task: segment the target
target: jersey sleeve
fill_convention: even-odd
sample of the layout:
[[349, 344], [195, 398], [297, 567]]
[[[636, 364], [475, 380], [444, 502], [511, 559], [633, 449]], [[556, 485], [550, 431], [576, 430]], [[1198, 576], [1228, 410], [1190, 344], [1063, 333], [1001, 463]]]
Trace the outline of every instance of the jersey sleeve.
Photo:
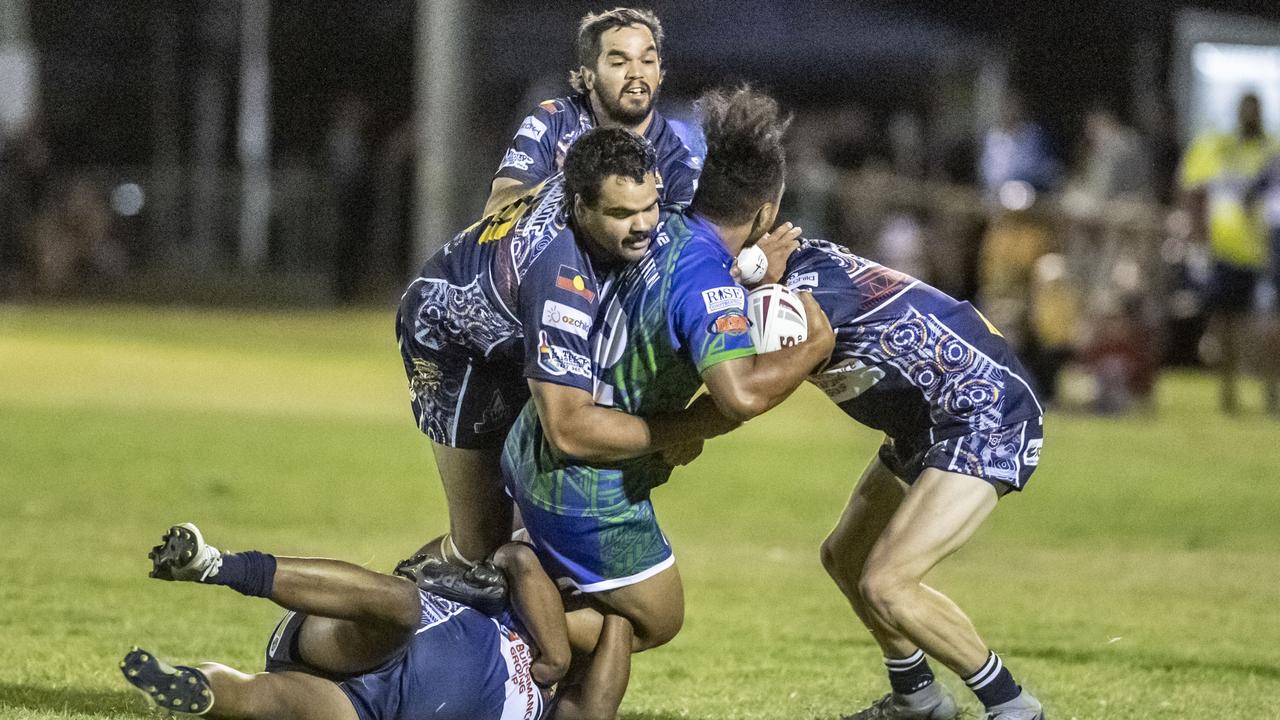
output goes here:
[[756, 354], [749, 334], [746, 313], [746, 291], [732, 279], [729, 269], [721, 259], [695, 250], [692, 257], [681, 258], [674, 271], [668, 318], [673, 339], [678, 347], [685, 347], [700, 374], [720, 362]]
[[559, 134], [556, 129], [556, 116], [562, 114], [557, 111], [556, 101], [550, 100], [539, 104], [522, 122], [505, 153], [494, 178], [510, 178], [526, 185], [537, 183], [555, 173], [556, 145]]
[[599, 298], [597, 285], [574, 240], [572, 233], [566, 230], [533, 262], [520, 285], [518, 311], [524, 334], [525, 351], [524, 374], [526, 378], [578, 388], [589, 392], [593, 391], [593, 373], [589, 340]]

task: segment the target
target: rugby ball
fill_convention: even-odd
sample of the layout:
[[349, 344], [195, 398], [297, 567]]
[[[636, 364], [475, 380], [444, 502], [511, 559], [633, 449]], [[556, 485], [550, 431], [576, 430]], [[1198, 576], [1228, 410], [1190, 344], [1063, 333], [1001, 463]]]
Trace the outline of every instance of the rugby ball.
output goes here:
[[803, 305], [797, 296], [785, 286], [777, 284], [768, 284], [751, 291], [748, 298], [748, 327], [751, 339], [758, 353], [771, 352], [803, 342], [807, 337], [807, 316]]

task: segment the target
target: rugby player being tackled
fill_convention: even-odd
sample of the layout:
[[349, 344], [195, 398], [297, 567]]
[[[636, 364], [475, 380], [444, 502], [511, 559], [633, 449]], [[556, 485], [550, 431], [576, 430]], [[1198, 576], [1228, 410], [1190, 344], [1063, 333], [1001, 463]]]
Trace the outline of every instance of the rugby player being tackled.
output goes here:
[[[835, 339], [823, 312], [808, 294], [801, 295], [809, 317], [808, 340], [774, 353], [755, 354], [745, 315], [746, 291], [733, 280], [732, 267], [740, 248], [763, 237], [793, 245], [797, 229], [785, 225], [766, 235], [775, 222], [786, 171], [782, 139], [787, 124], [774, 100], [745, 89], [709, 92], [701, 101], [709, 154], [690, 209], [669, 214], [644, 257], [619, 272], [616, 282], [604, 291], [603, 305], [591, 331], [595, 393], [563, 386], [538, 389], [509, 434], [502, 460], [505, 479], [544, 567], [560, 582], [574, 587], [633, 624], [637, 651], [661, 645], [676, 635], [683, 622], [683, 590], [672, 549], [659, 528], [649, 494], [673, 472], [669, 458], [652, 452], [619, 462], [600, 462], [579, 452], [575, 436], [557, 431], [546, 423], [548, 410], [594, 407], [605, 413], [649, 419], [655, 429], [665, 424], [662, 418], [683, 409], [705, 383], [710, 400], [730, 419], [743, 422], [777, 405], [827, 360]], [[586, 610], [569, 614], [570, 637], [586, 626], [588, 637], [598, 619]]]

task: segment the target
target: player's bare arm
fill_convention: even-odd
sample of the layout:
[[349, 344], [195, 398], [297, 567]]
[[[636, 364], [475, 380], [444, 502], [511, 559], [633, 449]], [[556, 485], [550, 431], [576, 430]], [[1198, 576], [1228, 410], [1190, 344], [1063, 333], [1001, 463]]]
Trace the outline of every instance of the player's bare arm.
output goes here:
[[729, 360], [711, 366], [702, 374], [709, 393], [722, 413], [734, 420], [744, 422], [765, 412], [783, 401], [811, 374], [829, 359], [835, 342], [835, 336], [828, 318], [809, 293], [797, 293], [807, 313], [808, 339], [791, 347], [774, 352]]
[[694, 401], [687, 410], [646, 419], [596, 405], [591, 394], [580, 389], [531, 379], [530, 386], [543, 430], [549, 442], [562, 454], [590, 462], [614, 462], [641, 456], [716, 436], [732, 430], [738, 423], [718, 411], [716, 404], [705, 400]]

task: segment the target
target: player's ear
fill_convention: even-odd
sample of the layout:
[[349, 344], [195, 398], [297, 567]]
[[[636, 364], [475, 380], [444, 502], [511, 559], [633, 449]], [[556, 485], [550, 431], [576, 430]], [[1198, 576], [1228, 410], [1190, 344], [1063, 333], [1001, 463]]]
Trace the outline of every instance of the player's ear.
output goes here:
[[579, 67], [579, 73], [583, 87], [588, 93], [593, 90], [596, 76], [593, 70], [584, 65]]
[[770, 231], [770, 226], [776, 217], [776, 206], [771, 202], [765, 202], [758, 210], [753, 218], [750, 232], [748, 236], [748, 244], [754, 244], [764, 235]]

